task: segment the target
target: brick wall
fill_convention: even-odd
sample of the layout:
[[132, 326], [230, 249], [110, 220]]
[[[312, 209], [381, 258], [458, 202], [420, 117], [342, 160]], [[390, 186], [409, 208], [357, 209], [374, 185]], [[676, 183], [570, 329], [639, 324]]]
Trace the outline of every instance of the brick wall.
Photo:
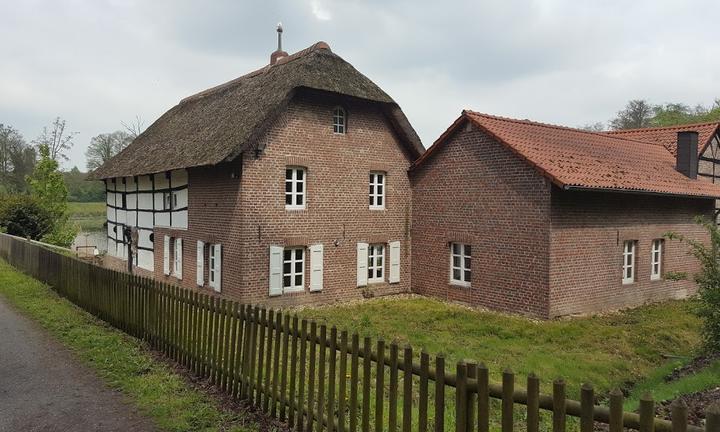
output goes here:
[[[413, 257], [412, 263], [413, 292], [500, 310], [544, 317], [548, 315], [548, 282], [550, 215], [550, 183], [505, 147], [474, 127], [462, 126], [447, 141], [444, 147], [411, 174], [413, 187], [413, 221], [412, 225]], [[453, 241], [472, 244], [472, 283], [469, 289], [449, 284], [449, 245]]]
[[[663, 272], [688, 272], [689, 281], [650, 280], [650, 256], [653, 239], [662, 238], [666, 232], [673, 231], [695, 239], [708, 241], [708, 234], [693, 221], [696, 215], [712, 216], [713, 200], [686, 199], [644, 195], [592, 192], [563, 191], [557, 188], [552, 189], [552, 219], [550, 285], [550, 316], [554, 316], [617, 309], [670, 298], [684, 297], [697, 289], [691, 277], [699, 268], [697, 260], [688, 253], [688, 247], [676, 240], [666, 240], [663, 261]], [[637, 240], [636, 261], [636, 282], [626, 285], [622, 285], [622, 253], [624, 240]]]
[[[375, 104], [302, 94], [296, 97], [257, 143], [265, 149], [256, 159], [252, 150], [236, 161], [216, 167], [202, 167], [189, 170], [189, 201], [188, 230], [155, 229], [155, 274], [158, 279], [171, 281], [196, 289], [196, 240], [223, 244], [222, 295], [244, 302], [275, 306], [328, 303], [362, 297], [363, 293], [378, 295], [410, 291], [410, 189], [407, 170], [413, 158], [398, 141], [391, 126]], [[305, 256], [305, 292], [269, 297], [269, 246], [308, 246], [319, 243], [324, 244], [324, 286], [321, 292], [309, 292], [310, 274], [309, 250]], [[389, 249], [385, 253], [385, 283], [369, 285], [366, 289], [356, 287], [356, 245], [358, 241], [373, 243], [401, 242], [401, 283], [389, 284]], [[285, 210], [285, 168], [289, 165], [306, 167], [306, 210]], [[163, 236], [167, 235], [183, 237], [183, 281], [163, 275]], [[368, 210], [368, 175], [371, 170], [387, 172], [385, 210]], [[333, 134], [332, 111], [338, 104], [347, 110], [348, 130], [345, 135]], [[233, 172], [242, 175], [241, 179], [230, 177]], [[206, 285], [203, 292], [213, 293]]]

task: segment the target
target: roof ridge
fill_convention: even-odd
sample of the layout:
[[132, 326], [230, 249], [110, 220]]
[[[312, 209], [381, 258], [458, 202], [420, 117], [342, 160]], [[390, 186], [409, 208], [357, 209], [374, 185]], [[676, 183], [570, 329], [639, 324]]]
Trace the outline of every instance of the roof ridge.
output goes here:
[[308, 47], [282, 58], [278, 59], [275, 64], [268, 64], [262, 67], [233, 79], [224, 83], [219, 84], [194, 94], [181, 99], [180, 104], [199, 99], [223, 90], [236, 84], [242, 80], [256, 76], [264, 73], [276, 66], [283, 65], [303, 57], [314, 52], [324, 49], [331, 50], [328, 44], [323, 41], [318, 41]]
[[663, 126], [643, 128], [624, 129], [605, 131], [602, 133], [612, 134], [635, 133], [643, 131], [647, 132], [665, 130], [687, 128], [685, 127], [703, 126], [707, 126], [711, 125], [720, 126], [720, 121], [712, 121], [708, 122], [702, 122], [694, 123], [682, 124], [667, 126]]
[[[473, 115], [492, 119], [514, 123], [519, 123], [529, 125], [562, 130], [571, 131], [598, 136], [608, 137], [609, 134], [605, 131], [601, 132], [597, 132], [565, 126], [553, 124], [534, 121], [527, 119], [518, 119], [482, 113], [467, 109], [462, 112]], [[662, 144], [623, 137], [619, 136], [617, 137], [613, 136], [612, 139], [617, 139], [655, 146], [666, 148]]]

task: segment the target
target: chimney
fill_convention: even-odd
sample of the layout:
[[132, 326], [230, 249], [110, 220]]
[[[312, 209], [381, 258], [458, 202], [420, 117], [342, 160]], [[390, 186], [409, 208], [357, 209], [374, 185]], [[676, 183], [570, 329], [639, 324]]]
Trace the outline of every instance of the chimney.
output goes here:
[[278, 60], [284, 57], [288, 57], [288, 53], [282, 50], [282, 31], [283, 33], [282, 23], [278, 23], [277, 27], [278, 41], [278, 45], [277, 50], [271, 53], [270, 61], [270, 65], [276, 64]]
[[692, 179], [696, 179], [698, 170], [698, 132], [694, 131], [682, 131], [677, 134], [676, 166], [676, 170], [688, 177]]

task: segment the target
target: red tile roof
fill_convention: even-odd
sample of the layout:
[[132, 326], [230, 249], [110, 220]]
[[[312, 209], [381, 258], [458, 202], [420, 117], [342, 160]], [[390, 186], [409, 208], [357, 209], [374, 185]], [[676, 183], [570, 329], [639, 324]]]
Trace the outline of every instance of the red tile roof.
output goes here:
[[654, 143], [662, 145], [674, 155], [676, 155], [677, 133], [683, 131], [695, 131], [699, 133], [698, 142], [698, 151], [701, 155], [720, 127], [720, 122], [711, 122], [709, 123], [702, 123], [681, 125], [666, 127], [620, 130], [607, 132], [608, 134], [636, 140]]
[[675, 170], [675, 157], [662, 146], [606, 134], [522, 120], [518, 120], [467, 111], [463, 111], [462, 115], [453, 124], [413, 165], [413, 169], [419, 166], [436, 152], [453, 131], [467, 120], [502, 143], [558, 186], [565, 189], [588, 189], [627, 192], [663, 194], [715, 198], [720, 197], [720, 186], [704, 181], [691, 179]]

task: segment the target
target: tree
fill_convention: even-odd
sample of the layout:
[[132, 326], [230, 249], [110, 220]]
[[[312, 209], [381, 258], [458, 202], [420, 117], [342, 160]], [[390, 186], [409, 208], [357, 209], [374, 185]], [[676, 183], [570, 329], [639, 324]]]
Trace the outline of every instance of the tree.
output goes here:
[[605, 124], [602, 122], [597, 122], [593, 123], [588, 123], [583, 126], [580, 127], [580, 129], [591, 132], [602, 132], [606, 130]]
[[650, 126], [650, 122], [654, 112], [653, 107], [645, 100], [630, 100], [624, 109], [618, 112], [616, 118], [612, 119], [609, 123], [612, 129], [616, 130], [625, 129], [642, 128]]
[[145, 129], [145, 123], [140, 116], [136, 115], [135, 119], [131, 122], [127, 123], [125, 122], [121, 122], [121, 125], [125, 128], [126, 132], [130, 135], [131, 141], [138, 137]]
[[74, 144], [73, 139], [79, 133], [66, 131], [66, 120], [56, 117], [50, 127], [44, 127], [41, 134], [33, 143], [39, 148], [44, 145], [48, 148], [50, 157], [54, 160], [59, 161], [60, 159], [65, 160], [69, 159], [66, 153]]
[[699, 289], [698, 291], [699, 305], [696, 311], [699, 317], [703, 319], [702, 333], [706, 349], [710, 352], [720, 352], [720, 229], [715, 222], [701, 217], [698, 221], [710, 234], [710, 244], [708, 245], [701, 241], [690, 239], [676, 233], [667, 233], [666, 237], [680, 240], [688, 244], [691, 252], [700, 262], [701, 270], [695, 277]]
[[26, 191], [25, 177], [31, 172], [34, 165], [35, 157], [34, 150], [26, 144], [25, 140], [19, 132], [10, 126], [0, 125], [0, 191], [15, 193]]
[[31, 196], [36, 199], [39, 205], [48, 212], [52, 221], [52, 229], [44, 236], [42, 240], [61, 246], [69, 246], [76, 233], [68, 224], [67, 203], [68, 192], [62, 174], [59, 170], [59, 162], [51, 157], [50, 150], [46, 145], [39, 145], [40, 158], [32, 174], [28, 179], [31, 191]]
[[85, 155], [87, 160], [87, 169], [90, 171], [97, 169], [127, 146], [132, 141], [133, 137], [127, 132], [119, 130], [111, 133], [101, 134], [92, 138]]
[[49, 233], [52, 227], [52, 221], [48, 212], [38, 203], [36, 199], [26, 195], [11, 195], [9, 196], [3, 196], [0, 202], [0, 227], [9, 234], [31, 239], [35, 240], [39, 240]]
[[91, 181], [87, 180], [87, 173], [81, 172], [77, 167], [73, 167], [70, 171], [63, 172], [64, 181], [68, 190], [68, 201], [73, 202], [96, 202], [105, 200], [105, 184], [101, 181]]

